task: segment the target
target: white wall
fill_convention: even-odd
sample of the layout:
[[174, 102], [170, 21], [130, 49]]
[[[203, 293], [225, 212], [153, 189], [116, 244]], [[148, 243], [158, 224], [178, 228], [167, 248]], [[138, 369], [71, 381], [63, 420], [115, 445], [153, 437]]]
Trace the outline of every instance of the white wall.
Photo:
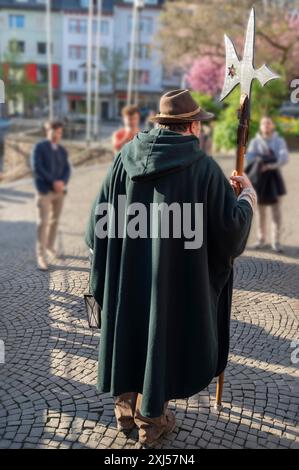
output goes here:
[[[155, 9], [145, 8], [142, 12], [140, 18], [146, 21], [150, 18], [152, 26], [152, 31], [142, 30], [140, 33], [140, 44], [149, 44], [152, 49], [151, 58], [138, 60], [138, 69], [149, 71], [150, 77], [149, 84], [140, 84], [138, 89], [142, 92], [161, 92], [162, 88], [162, 66], [160, 58], [160, 54], [156, 47], [154, 39], [158, 29], [158, 18], [160, 14], [160, 9]], [[118, 6], [115, 9], [115, 29], [114, 42], [116, 48], [122, 48], [127, 58], [125, 66], [128, 70], [129, 61], [128, 52], [128, 45], [131, 39], [130, 16], [132, 19], [132, 9], [124, 7]]]
[[[69, 20], [83, 19], [87, 20], [87, 15], [81, 14], [65, 14], [63, 20], [63, 32], [62, 55], [63, 64], [62, 83], [62, 88], [63, 92], [72, 93], [85, 93], [86, 89], [86, 84], [83, 79], [86, 63], [86, 59], [74, 59], [69, 57], [69, 46], [83, 46], [87, 47], [87, 33], [71, 32], [69, 30]], [[101, 46], [112, 50], [113, 46], [113, 16], [103, 15], [103, 20], [109, 22], [108, 34], [101, 34]], [[78, 81], [70, 84], [69, 75], [70, 70], [77, 70]], [[106, 93], [110, 92], [110, 85], [100, 88]], [[96, 36], [94, 33], [94, 46], [96, 41]], [[103, 64], [100, 65], [103, 69]]]
[[[19, 10], [0, 10], [0, 48], [1, 60], [7, 48], [10, 40], [25, 41], [25, 52], [19, 56], [20, 61], [24, 63], [29, 62], [29, 63], [44, 64], [47, 62], [47, 58], [46, 54], [38, 54], [37, 49], [37, 42], [46, 42], [46, 31], [45, 12], [30, 10], [32, 11], [17, 9]], [[62, 56], [61, 50], [62, 38], [62, 13], [58, 12], [52, 12], [52, 33], [53, 55], [53, 63], [61, 64]], [[24, 28], [10, 28], [9, 23], [9, 15], [24, 15], [25, 19], [25, 23]]]

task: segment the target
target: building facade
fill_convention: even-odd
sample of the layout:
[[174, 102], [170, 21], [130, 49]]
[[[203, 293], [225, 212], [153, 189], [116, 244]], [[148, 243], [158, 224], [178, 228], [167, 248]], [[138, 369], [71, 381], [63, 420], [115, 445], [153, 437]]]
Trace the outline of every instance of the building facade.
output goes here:
[[[48, 78], [47, 57], [45, 0], [27, 1], [14, 0], [6, 1], [0, 0], [0, 57], [3, 79], [11, 84], [18, 82], [22, 83], [25, 90], [26, 86], [30, 94], [30, 84], [35, 85], [36, 105], [45, 108], [47, 104], [47, 88]], [[61, 50], [62, 36], [62, 15], [59, 2], [54, 1], [52, 15], [52, 85], [57, 106], [60, 98], [62, 54]], [[23, 113], [32, 111], [33, 104], [26, 106], [25, 100], [14, 98], [7, 102], [8, 114]]]
[[[136, 56], [134, 68], [133, 95], [135, 101], [138, 101], [140, 107], [156, 108], [158, 99], [163, 89], [163, 67], [160, 53], [155, 43], [158, 27], [158, 18], [161, 12], [162, 2], [158, 0], [148, 0], [143, 2], [144, 6], [140, 11], [137, 31], [136, 52]], [[114, 16], [115, 20], [115, 49], [121, 51], [126, 80], [117, 84], [116, 91], [117, 108], [118, 112], [125, 103], [127, 99], [127, 89], [128, 75], [133, 18], [132, 0], [124, 0], [115, 2]]]
[[[2, 67], [4, 81], [13, 82], [22, 76], [25, 83], [35, 85], [38, 90], [38, 108], [47, 110], [47, 84], [48, 80], [47, 59], [45, 0], [0, 0], [0, 60]], [[51, 0], [52, 14], [51, 22], [52, 36], [52, 84], [54, 91], [55, 114], [63, 117], [72, 114], [84, 114], [86, 110], [88, 13], [89, 0]], [[128, 75], [133, 17], [133, 0], [102, 0], [102, 6], [100, 44], [96, 44], [98, 23], [96, 16], [93, 23], [93, 51], [92, 66], [93, 72], [92, 89], [95, 90], [95, 80], [99, 80], [101, 115], [103, 119], [113, 119], [119, 116], [121, 109], [127, 100]], [[156, 108], [161, 93], [167, 89], [180, 86], [180, 76], [166, 74], [163, 65], [163, 58], [156, 40], [159, 16], [165, 0], [143, 0], [143, 6], [140, 12], [134, 79], [133, 95], [138, 101], [140, 107]], [[8, 105], [10, 114], [32, 111], [31, 107], [22, 100], [13, 99]], [[100, 70], [98, 77], [95, 72], [96, 53], [100, 48]]]
[[[62, 111], [66, 116], [70, 113], [83, 114], [86, 112], [87, 67], [87, 45], [88, 23], [88, 2], [78, 2], [76, 6], [63, 10], [63, 28], [62, 59], [63, 63], [62, 72], [61, 95]], [[100, 47], [100, 98], [101, 104], [100, 108], [103, 119], [111, 119], [113, 115], [111, 103], [113, 100], [113, 91], [112, 80], [108, 73], [114, 49], [114, 28], [113, 1], [107, 1], [102, 3], [102, 11], [100, 25], [100, 45], [97, 44], [99, 22], [96, 17], [93, 19], [92, 32], [93, 41], [92, 60], [93, 69], [95, 68], [97, 48]], [[92, 84], [92, 89], [95, 90], [95, 71], [93, 70]]]

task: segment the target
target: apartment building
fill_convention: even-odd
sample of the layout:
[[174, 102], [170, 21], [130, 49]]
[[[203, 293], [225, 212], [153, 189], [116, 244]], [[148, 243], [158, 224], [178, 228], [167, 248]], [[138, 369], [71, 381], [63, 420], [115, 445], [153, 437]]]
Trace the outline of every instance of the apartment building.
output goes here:
[[[100, 54], [101, 60], [99, 77], [93, 76], [92, 89], [96, 88], [94, 82], [96, 78], [100, 81], [102, 118], [109, 119], [117, 117], [127, 100], [127, 93], [128, 75], [133, 17], [133, 0], [107, 0], [102, 3], [101, 36], [100, 45], [96, 45], [97, 33], [97, 20], [94, 21], [93, 30], [93, 69], [95, 69], [95, 56], [97, 47], [100, 47]], [[141, 107], [156, 108], [159, 98], [165, 87], [179, 86], [180, 77], [166, 77], [163, 67], [161, 54], [156, 43], [156, 36], [158, 28], [158, 20], [164, 0], [144, 0], [139, 17], [138, 45], [136, 54], [137, 58], [135, 64], [133, 93], [138, 95], [138, 101]], [[76, 5], [73, 1], [73, 9], [64, 9], [63, 30], [62, 104], [63, 113], [84, 113], [86, 108], [86, 86], [87, 72], [86, 68], [87, 52], [87, 30], [88, 0], [83, 4], [78, 0]]]
[[[88, 1], [77, 0], [72, 2], [72, 7], [63, 7], [63, 14], [62, 33], [63, 37], [62, 52], [62, 72], [61, 95], [62, 110], [63, 114], [76, 113], [80, 114], [85, 113], [86, 109], [87, 69]], [[100, 83], [101, 107], [102, 118], [109, 119], [113, 117], [113, 111], [111, 103], [113, 102], [113, 76], [114, 72], [113, 68], [114, 38], [114, 4], [113, 0], [102, 1], [102, 8], [100, 26], [100, 44], [97, 44], [98, 35], [99, 21], [95, 16], [93, 20], [92, 31], [93, 40], [92, 61], [93, 72], [92, 77], [92, 89], [95, 90], [95, 69], [97, 49], [100, 48]]]
[[[0, 0], [0, 58], [4, 79], [8, 80], [12, 83], [21, 78], [28, 82], [37, 85], [38, 91], [37, 105], [45, 107], [47, 100], [47, 86], [48, 80], [47, 57], [45, 0]], [[62, 40], [62, 14], [59, 1], [53, 0], [52, 5], [52, 82], [54, 93], [54, 97], [57, 104], [60, 97], [60, 83], [62, 56], [61, 48]], [[7, 103], [9, 113], [24, 113], [24, 104], [21, 98], [12, 102]]]
[[[89, 0], [51, 0], [52, 50], [52, 84], [54, 91], [55, 114], [65, 116], [71, 113], [83, 114], [86, 110], [87, 68], [87, 40]], [[38, 86], [39, 96], [37, 107], [46, 109], [47, 101], [47, 84], [48, 80], [47, 59], [45, 0], [0, 0], [0, 57], [4, 78], [12, 81], [22, 74], [28, 82]], [[93, 74], [92, 89], [95, 90], [95, 79], [100, 81], [101, 114], [103, 119], [112, 119], [118, 116], [121, 108], [126, 102], [131, 38], [133, 18], [133, 0], [102, 0], [102, 4], [100, 44], [97, 44], [98, 21], [94, 18], [93, 27]], [[163, 66], [163, 58], [156, 41], [158, 26], [158, 18], [165, 0], [143, 0], [139, 18], [137, 58], [135, 64], [134, 96], [138, 96], [140, 107], [156, 108], [160, 95], [166, 89], [180, 86], [180, 75], [165, 74]], [[23, 114], [28, 108], [21, 99], [8, 104], [10, 114], [17, 112]], [[95, 72], [96, 53], [100, 47], [100, 73], [97, 78]]]
[[[155, 109], [163, 88], [163, 67], [161, 55], [156, 43], [156, 37], [158, 29], [158, 18], [161, 12], [163, 1], [159, 0], [143, 0], [143, 7], [140, 11], [138, 24], [139, 22], [136, 57], [134, 75], [133, 95], [138, 94], [138, 100], [140, 107], [146, 107]], [[115, 49], [121, 52], [123, 59], [123, 65], [126, 78], [128, 74], [130, 54], [130, 50], [133, 21], [133, 10], [132, 8], [133, 0], [115, 1], [114, 13], [115, 29]], [[117, 84], [116, 93], [117, 108], [119, 111], [127, 99], [127, 80]]]

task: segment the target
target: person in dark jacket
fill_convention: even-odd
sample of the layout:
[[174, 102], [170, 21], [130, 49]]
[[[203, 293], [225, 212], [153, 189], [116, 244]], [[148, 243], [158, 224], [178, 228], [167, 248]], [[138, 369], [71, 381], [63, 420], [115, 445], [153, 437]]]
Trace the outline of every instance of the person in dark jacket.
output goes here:
[[161, 436], [175, 427], [175, 416], [167, 407], [168, 400], [190, 397], [203, 389], [225, 369], [229, 347], [229, 325], [232, 295], [233, 261], [245, 249], [257, 196], [247, 176], [232, 177], [232, 184], [241, 184], [242, 193], [237, 199], [231, 185], [216, 162], [199, 148], [200, 122], [214, 117], [197, 106], [188, 90], [174, 90], [163, 95], [160, 102], [160, 113], [152, 118], [158, 127], [148, 132], [140, 132], [117, 156], [93, 205], [85, 239], [88, 246], [93, 252], [90, 285], [91, 292], [101, 308], [102, 327], [99, 355], [98, 389], [115, 396], [115, 413], [119, 430], [128, 431], [136, 425], [139, 430], [139, 440], [142, 445], [151, 445]]
[[33, 149], [31, 161], [35, 186], [37, 192], [36, 196], [37, 214], [37, 264], [39, 269], [44, 270], [48, 270], [47, 258], [52, 261], [57, 256], [54, 247], [59, 218], [63, 207], [64, 198], [66, 193], [66, 187], [69, 180], [71, 171], [67, 151], [60, 143], [62, 136], [63, 126], [61, 122], [55, 121], [50, 121], [45, 126], [47, 134], [47, 139], [37, 143]]

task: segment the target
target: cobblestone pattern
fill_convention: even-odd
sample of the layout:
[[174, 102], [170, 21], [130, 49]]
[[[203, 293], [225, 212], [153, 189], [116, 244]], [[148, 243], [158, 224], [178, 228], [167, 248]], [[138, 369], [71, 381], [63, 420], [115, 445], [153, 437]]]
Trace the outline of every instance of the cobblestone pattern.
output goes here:
[[[89, 207], [107, 167], [103, 165], [92, 168], [81, 169], [74, 173], [65, 207], [58, 243], [62, 258], [46, 273], [38, 272], [35, 267], [34, 250], [34, 196], [29, 180], [0, 187], [0, 263], [0, 339], [5, 341], [5, 364], [0, 365], [0, 448], [135, 448], [137, 440], [136, 430], [127, 438], [116, 430], [111, 396], [98, 394], [95, 388], [99, 334], [90, 330], [87, 325], [82, 297], [87, 288], [88, 274], [87, 252], [81, 239]], [[284, 203], [286, 228], [284, 234], [287, 247], [284, 255], [275, 256], [268, 251], [258, 252], [249, 248], [236, 263], [234, 297], [231, 330], [231, 353], [225, 376], [224, 409], [220, 414], [214, 411], [215, 381], [205, 390], [192, 398], [170, 402], [177, 416], [177, 425], [174, 431], [157, 444], [157, 448], [298, 448], [298, 366], [291, 362], [292, 341], [299, 340], [298, 319], [299, 252], [296, 237], [299, 217], [294, 217], [296, 209], [296, 176], [299, 166], [298, 155], [294, 155], [286, 172], [290, 194]], [[232, 160], [220, 161], [226, 170], [233, 165]]]

